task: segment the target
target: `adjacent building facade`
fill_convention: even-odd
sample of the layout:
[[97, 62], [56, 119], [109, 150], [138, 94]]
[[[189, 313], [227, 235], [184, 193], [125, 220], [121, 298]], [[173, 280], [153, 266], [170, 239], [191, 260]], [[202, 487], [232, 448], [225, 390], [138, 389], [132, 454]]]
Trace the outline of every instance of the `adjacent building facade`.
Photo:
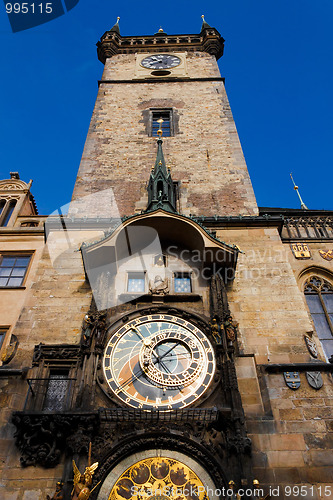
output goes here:
[[[200, 34], [170, 35], [161, 30], [151, 36], [121, 37], [118, 23], [97, 42], [98, 57], [105, 65], [68, 215], [38, 217], [28, 186], [15, 175], [0, 184], [1, 221], [0, 274], [2, 351], [1, 382], [2, 425], [0, 437], [1, 473], [0, 496], [7, 500], [45, 499], [47, 494], [82, 500], [84, 493], [97, 500], [253, 498], [329, 498], [333, 491], [332, 454], [333, 413], [332, 409], [333, 301], [333, 211], [258, 208], [217, 61], [223, 54], [224, 41], [219, 32], [204, 21]], [[87, 478], [73, 481], [73, 462]], [[54, 493], [56, 481], [60, 492]]]

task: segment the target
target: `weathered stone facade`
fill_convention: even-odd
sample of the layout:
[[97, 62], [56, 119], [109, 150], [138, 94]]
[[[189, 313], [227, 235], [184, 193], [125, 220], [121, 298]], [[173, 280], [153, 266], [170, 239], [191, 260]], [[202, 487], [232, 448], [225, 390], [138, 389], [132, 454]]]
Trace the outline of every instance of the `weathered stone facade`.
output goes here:
[[[173, 137], [164, 139], [164, 152], [174, 180], [180, 182], [180, 212], [186, 215], [222, 214], [226, 215], [257, 214], [257, 206], [223, 82], [214, 56], [196, 52], [186, 54], [188, 77], [182, 81], [161, 79], [150, 83], [135, 78], [136, 54], [121, 54], [107, 60], [99, 90], [74, 191], [74, 199], [79, 200], [86, 195], [109, 188], [113, 189], [120, 215], [130, 215], [146, 208], [147, 197], [144, 179], [148, 179], [156, 155], [154, 141], [147, 133], [147, 115], [150, 108], [166, 108], [173, 109], [178, 118], [177, 131]], [[101, 214], [102, 207], [97, 207], [96, 215]]]
[[[326, 499], [333, 490], [333, 459], [332, 364], [329, 360], [332, 292], [333, 279], [333, 235], [332, 212], [258, 208], [216, 60], [223, 53], [223, 40], [217, 31], [204, 23], [200, 35], [121, 37], [117, 26], [103, 36], [97, 50], [105, 66], [68, 216], [47, 219], [43, 243], [42, 218], [37, 216], [28, 186], [10, 180], [24, 194], [6, 227], [0, 227], [0, 256], [34, 254], [21, 287], [11, 288], [4, 284], [1, 289], [0, 326], [8, 329], [0, 354], [11, 345], [12, 334], [18, 341], [10, 359], [8, 350], [1, 367], [0, 498], [6, 500], [42, 500], [53, 493], [56, 481], [64, 481], [64, 500], [70, 500], [73, 485], [72, 458], [82, 471], [87, 464], [90, 441], [94, 460], [100, 463], [94, 477], [92, 499], [108, 500], [122, 474], [137, 462], [165, 456], [185, 464], [206, 484], [222, 490], [235, 481], [235, 490], [246, 489], [245, 498], [287, 498]], [[212, 347], [215, 370], [211, 381], [201, 396], [193, 395], [193, 402], [165, 412], [161, 405], [162, 393], [148, 409], [135, 404], [135, 396], [121, 400], [122, 383], [114, 392], [108, 378], [105, 357], [110, 355], [112, 342], [130, 324], [154, 323], [154, 318], [176, 318], [186, 326], [199, 330]], [[173, 136], [163, 138], [163, 155], [155, 168], [164, 168], [178, 186], [176, 211], [167, 208], [172, 195], [156, 186], [152, 210], [147, 210], [147, 185], [156, 156], [156, 141], [151, 131], [152, 110], [172, 110]], [[314, 325], [304, 292], [312, 278], [323, 287], [327, 326], [324, 340]], [[178, 53], [179, 67], [162, 75], [139, 65], [143, 55]], [[264, 493], [253, 496], [253, 479], [258, 479]], [[214, 492], [208, 498], [237, 498]], [[59, 400], [51, 399], [52, 386]], [[141, 289], [130, 288], [133, 279]], [[151, 345], [150, 334], [145, 345]]]

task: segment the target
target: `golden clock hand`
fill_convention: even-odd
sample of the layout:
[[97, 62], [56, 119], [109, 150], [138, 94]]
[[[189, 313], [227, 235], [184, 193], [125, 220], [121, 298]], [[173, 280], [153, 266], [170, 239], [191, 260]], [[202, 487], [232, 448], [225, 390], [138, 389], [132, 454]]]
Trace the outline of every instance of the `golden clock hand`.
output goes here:
[[131, 327], [131, 330], [135, 332], [140, 339], [141, 340], [143, 341], [144, 345], [145, 345], [149, 346], [151, 343], [151, 338], [155, 335], [148, 337], [144, 337], [139, 330], [138, 331], [135, 327]]
[[131, 330], [141, 339], [139, 340], [144, 340], [144, 338], [140, 331], [136, 328], [135, 327], [131, 327]]
[[[117, 393], [118, 393], [130, 382], [140, 378], [145, 373], [141, 368], [136, 372], [131, 374], [131, 376], [122, 383], [115, 391]], [[155, 365], [158, 360], [158, 358], [157, 357], [155, 362], [153, 362]]]
[[143, 373], [144, 375], [144, 371], [140, 368], [136, 373], [132, 373], [130, 377], [123, 382], [115, 391], [117, 393], [118, 393], [130, 382], [140, 378]]

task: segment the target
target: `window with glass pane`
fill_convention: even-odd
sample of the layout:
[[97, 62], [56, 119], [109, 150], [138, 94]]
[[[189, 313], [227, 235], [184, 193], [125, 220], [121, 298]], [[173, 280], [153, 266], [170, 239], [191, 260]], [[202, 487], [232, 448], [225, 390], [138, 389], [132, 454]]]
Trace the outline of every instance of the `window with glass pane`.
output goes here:
[[6, 200], [0, 200], [0, 217], [2, 214], [2, 212], [6, 204]]
[[144, 293], [145, 291], [145, 273], [143, 272], [132, 272], [128, 273], [128, 279], [127, 290], [128, 292], [137, 293]]
[[12, 255], [8, 254], [0, 256], [0, 287], [18, 287], [22, 285], [31, 257], [31, 255]]
[[51, 371], [50, 374], [47, 388], [43, 406], [43, 410], [50, 411], [61, 411], [65, 409], [68, 403], [69, 387], [70, 380], [69, 379], [69, 371]]
[[152, 114], [152, 136], [158, 136], [157, 132], [160, 128], [160, 124], [158, 120], [162, 119], [163, 121], [161, 125], [162, 133], [163, 131], [162, 137], [167, 137], [171, 136], [171, 111], [162, 110], [160, 111], [153, 111]]
[[174, 289], [175, 293], [191, 293], [192, 289], [191, 282], [191, 277], [189, 273], [175, 273], [174, 278]]
[[333, 354], [333, 286], [321, 277], [313, 276], [306, 281], [304, 291], [308, 307], [311, 314], [318, 337], [322, 345], [325, 354], [328, 360]]
[[11, 200], [8, 205], [6, 209], [5, 207], [5, 211], [4, 218], [1, 225], [3, 226], [7, 226], [11, 217], [17, 202], [16, 200]]
[[2, 346], [7, 332], [7, 329], [0, 329], [0, 350]]

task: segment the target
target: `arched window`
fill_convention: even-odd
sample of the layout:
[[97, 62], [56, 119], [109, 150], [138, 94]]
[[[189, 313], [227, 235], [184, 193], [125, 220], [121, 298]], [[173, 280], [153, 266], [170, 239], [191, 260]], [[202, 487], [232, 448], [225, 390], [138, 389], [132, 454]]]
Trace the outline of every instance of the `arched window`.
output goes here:
[[0, 200], [0, 216], [1, 216], [4, 206], [5, 208], [6, 201], [7, 200]]
[[17, 202], [17, 200], [11, 200], [5, 209], [4, 217], [3, 217], [1, 225], [5, 227], [6, 226], [7, 226], [11, 217]]
[[315, 327], [319, 339], [322, 345], [325, 354], [328, 360], [333, 354], [333, 285], [321, 277], [316, 276], [312, 276], [305, 281], [304, 290], [305, 296]]

